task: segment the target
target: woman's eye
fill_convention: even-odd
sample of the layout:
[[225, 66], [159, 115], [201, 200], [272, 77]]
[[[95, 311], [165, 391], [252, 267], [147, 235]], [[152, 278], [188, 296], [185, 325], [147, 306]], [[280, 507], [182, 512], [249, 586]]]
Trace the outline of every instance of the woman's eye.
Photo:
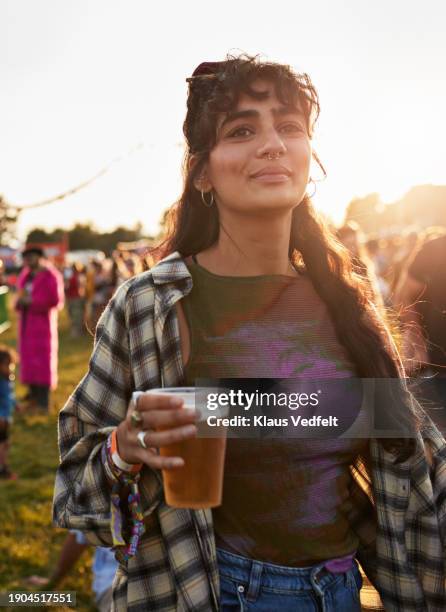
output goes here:
[[242, 137], [246, 137], [251, 135], [254, 131], [250, 128], [246, 127], [238, 127], [229, 133], [228, 136], [232, 138]]
[[304, 130], [301, 125], [293, 123], [288, 123], [280, 127], [280, 130], [285, 132], [288, 133], [303, 132]]

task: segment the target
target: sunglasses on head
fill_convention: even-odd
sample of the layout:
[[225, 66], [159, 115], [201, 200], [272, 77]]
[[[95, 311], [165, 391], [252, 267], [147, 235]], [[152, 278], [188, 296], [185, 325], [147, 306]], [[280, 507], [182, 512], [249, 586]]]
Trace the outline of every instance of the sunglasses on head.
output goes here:
[[203, 62], [198, 65], [193, 72], [191, 77], [187, 77], [186, 81], [190, 82], [197, 78], [213, 78], [217, 77], [220, 70], [227, 62], [221, 61], [219, 62]]

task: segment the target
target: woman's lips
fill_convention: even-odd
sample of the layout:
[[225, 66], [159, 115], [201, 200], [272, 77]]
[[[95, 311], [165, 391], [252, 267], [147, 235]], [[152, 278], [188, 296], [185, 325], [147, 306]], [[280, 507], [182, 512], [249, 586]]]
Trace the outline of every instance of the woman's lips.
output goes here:
[[279, 173], [264, 173], [266, 174], [261, 174], [257, 176], [252, 176], [253, 180], [260, 182], [276, 183], [287, 182], [290, 178], [289, 174]]
[[261, 169], [256, 172], [251, 174], [252, 179], [260, 182], [277, 183], [285, 182], [290, 179], [291, 173], [286, 167], [282, 166], [269, 166]]

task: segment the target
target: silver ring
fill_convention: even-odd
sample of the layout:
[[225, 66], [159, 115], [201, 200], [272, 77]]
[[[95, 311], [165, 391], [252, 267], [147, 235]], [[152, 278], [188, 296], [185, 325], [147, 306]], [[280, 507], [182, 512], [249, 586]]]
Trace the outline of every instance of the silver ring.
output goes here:
[[131, 423], [134, 428], [137, 428], [143, 421], [143, 419], [141, 413], [135, 408], [132, 412], [130, 417]]
[[145, 442], [145, 434], [147, 433], [146, 430], [140, 430], [137, 435], [137, 439], [139, 444], [143, 449], [147, 449], [148, 448]]

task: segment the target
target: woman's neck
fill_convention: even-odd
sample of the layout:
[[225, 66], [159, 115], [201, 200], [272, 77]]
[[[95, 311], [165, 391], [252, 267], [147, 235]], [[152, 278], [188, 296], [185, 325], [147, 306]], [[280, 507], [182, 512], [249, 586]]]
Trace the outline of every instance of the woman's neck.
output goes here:
[[233, 276], [282, 275], [297, 276], [297, 272], [291, 263], [288, 257], [291, 216], [275, 219], [270, 219], [266, 224], [264, 220], [258, 219], [239, 220], [232, 222], [227, 218], [220, 219], [220, 228], [219, 237], [216, 243], [198, 254], [199, 263], [211, 272], [216, 274]]

